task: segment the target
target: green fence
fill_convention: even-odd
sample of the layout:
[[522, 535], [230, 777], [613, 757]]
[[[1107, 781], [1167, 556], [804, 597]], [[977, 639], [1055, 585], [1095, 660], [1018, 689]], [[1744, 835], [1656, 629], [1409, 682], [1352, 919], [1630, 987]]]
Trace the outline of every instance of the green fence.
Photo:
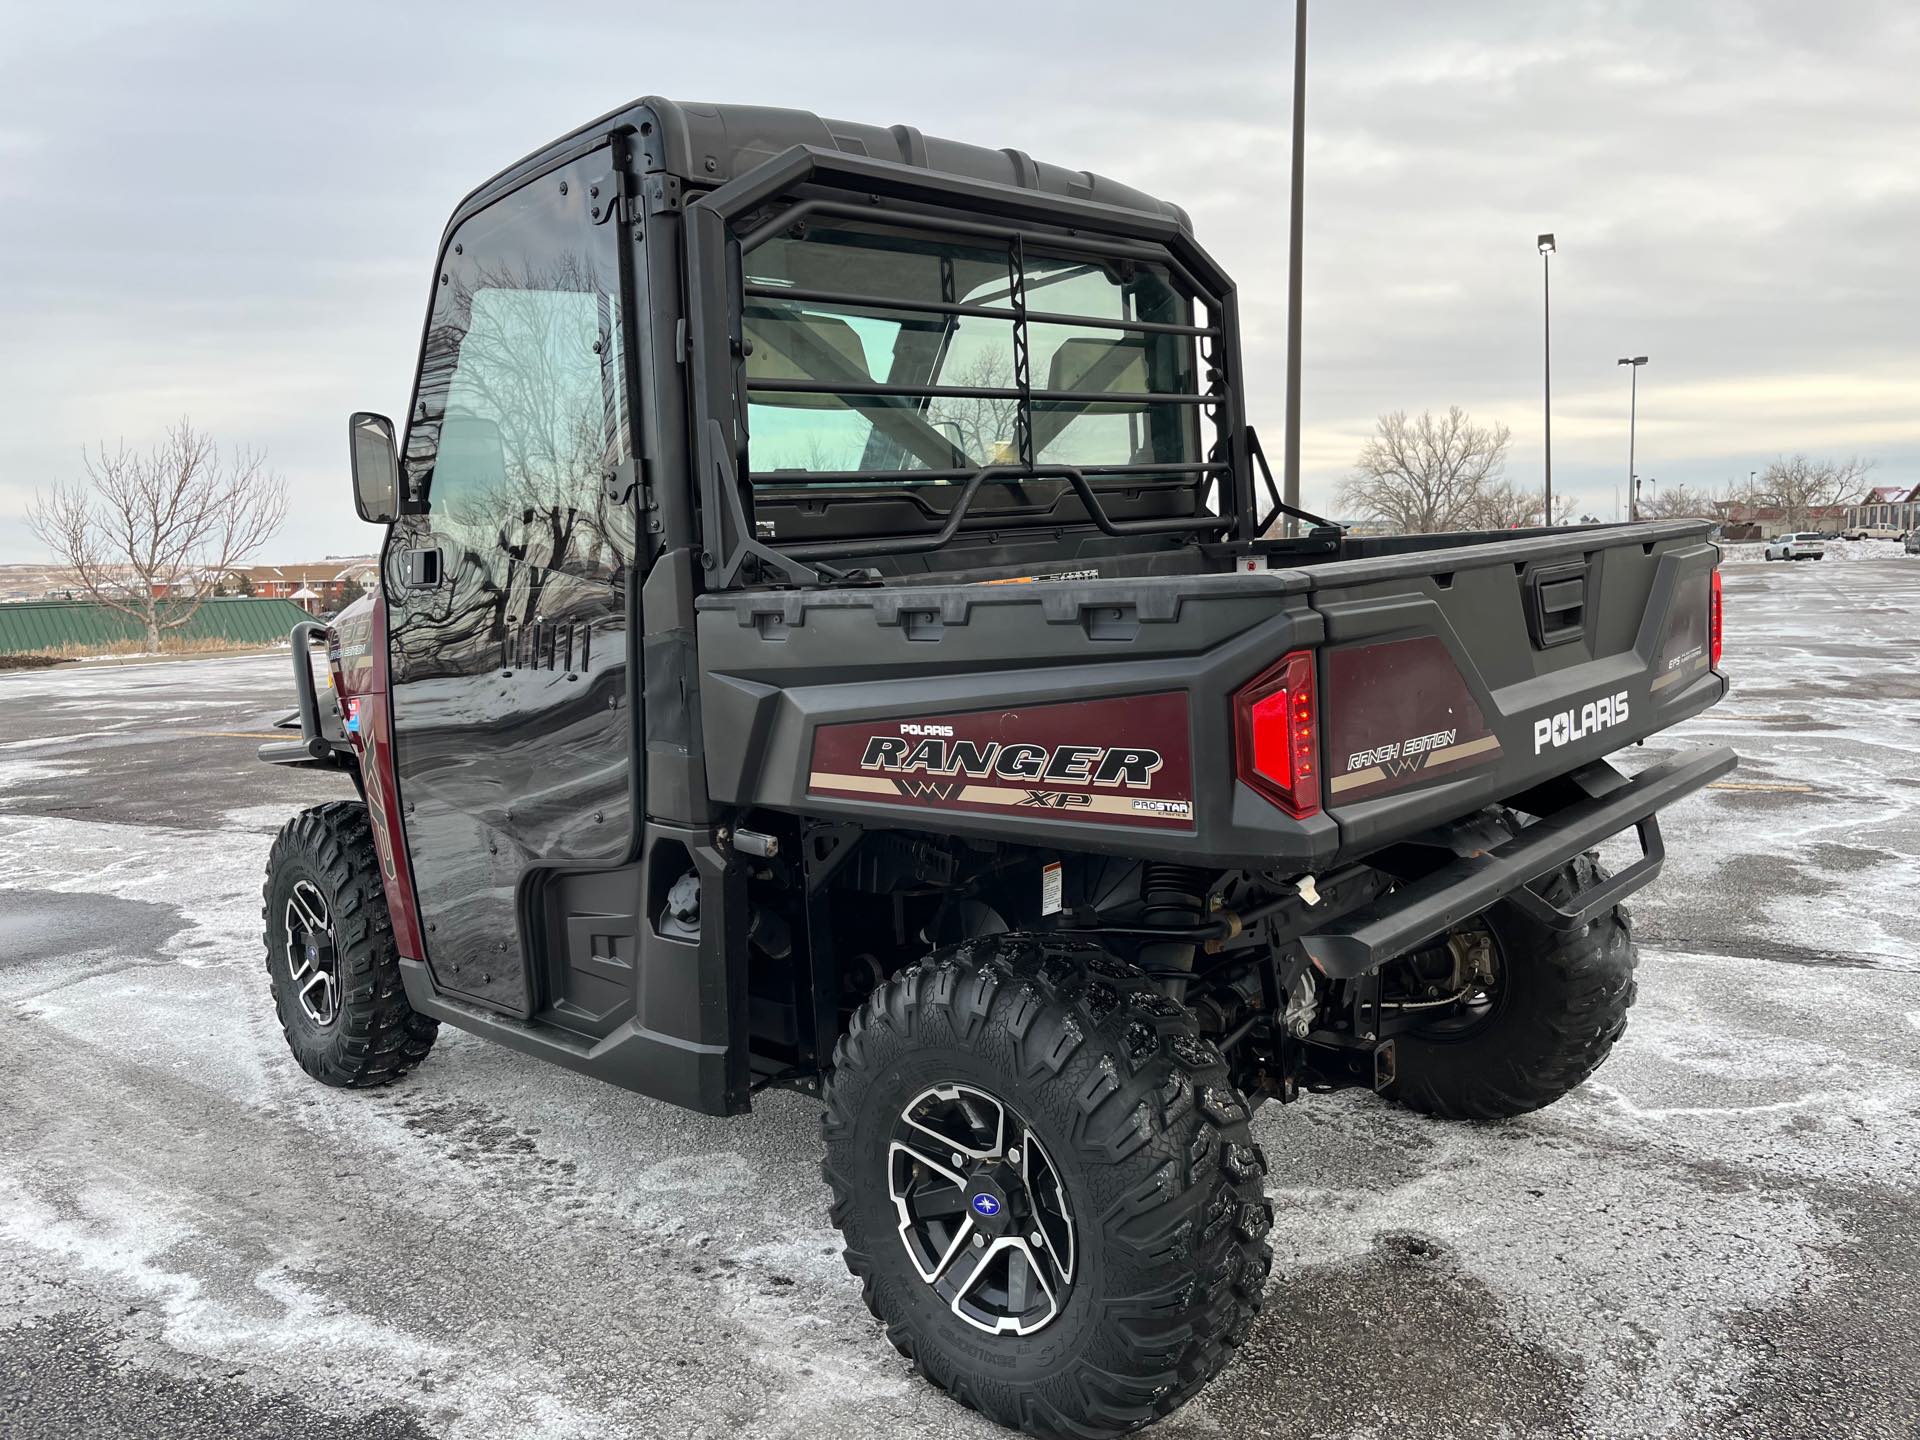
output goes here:
[[[30, 601], [0, 604], [0, 654], [111, 646], [144, 640], [144, 625], [119, 611], [82, 601]], [[208, 599], [184, 626], [166, 632], [167, 642], [223, 642], [238, 645], [270, 644], [286, 640], [293, 625], [310, 617], [297, 605], [286, 599], [236, 598]]]

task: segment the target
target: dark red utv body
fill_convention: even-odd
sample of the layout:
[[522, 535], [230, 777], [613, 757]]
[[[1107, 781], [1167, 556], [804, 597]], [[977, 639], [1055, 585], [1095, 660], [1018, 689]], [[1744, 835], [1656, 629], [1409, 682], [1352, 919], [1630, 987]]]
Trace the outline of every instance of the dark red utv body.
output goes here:
[[[1360, 539], [1277, 503], [1243, 405], [1235, 291], [1171, 204], [1024, 156], [789, 112], [645, 100], [546, 147], [462, 201], [443, 239], [404, 438], [379, 416], [353, 417], [356, 494], [363, 516], [388, 525], [381, 588], [325, 631], [339, 715], [330, 729], [296, 635], [305, 736], [266, 759], [348, 758], [365, 807], [320, 817], [385, 903], [379, 927], [344, 936], [345, 879], [312, 855], [318, 821], [289, 827], [268, 885], [269, 964], [295, 1053], [336, 1084], [386, 1081], [419, 1058], [442, 1020], [681, 1106], [737, 1114], [762, 1084], [828, 1089], [828, 1180], [867, 1296], [933, 1377], [1000, 1418], [1041, 1432], [1114, 1433], [1172, 1408], [1215, 1370], [1252, 1320], [1267, 1262], [1251, 1104], [1354, 1082], [1442, 1115], [1501, 1115], [1549, 1102], [1600, 1064], [1624, 1022], [1633, 953], [1617, 902], [1659, 870], [1658, 810], [1733, 766], [1727, 750], [1681, 752], [1627, 776], [1604, 758], [1720, 698], [1718, 552], [1696, 522]], [[1644, 858], [1608, 878], [1588, 850], [1637, 827]]]

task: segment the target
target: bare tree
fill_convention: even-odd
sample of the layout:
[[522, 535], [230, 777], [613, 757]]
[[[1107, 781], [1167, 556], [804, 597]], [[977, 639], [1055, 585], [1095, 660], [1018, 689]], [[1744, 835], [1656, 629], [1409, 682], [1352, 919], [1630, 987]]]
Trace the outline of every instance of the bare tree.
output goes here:
[[1557, 525], [1599, 523], [1594, 517], [1583, 513], [1583, 498], [1571, 492], [1561, 491], [1554, 495], [1555, 514], [1547, 523]]
[[1465, 510], [1465, 523], [1471, 528], [1492, 530], [1521, 528], [1541, 525], [1543, 518], [1544, 508], [1541, 494], [1515, 487], [1510, 481], [1502, 479], [1482, 484], [1470, 498]]
[[1682, 484], [1674, 484], [1651, 491], [1643, 491], [1637, 502], [1637, 512], [1642, 519], [1714, 519], [1718, 514], [1712, 497], [1705, 491]]
[[1510, 433], [1506, 425], [1478, 426], [1456, 405], [1441, 417], [1425, 411], [1415, 420], [1402, 411], [1379, 416], [1375, 434], [1364, 444], [1354, 469], [1338, 486], [1339, 503], [1349, 512], [1383, 519], [1405, 533], [1430, 533], [1474, 526], [1487, 492], [1502, 475]]
[[101, 447], [83, 459], [87, 480], [36, 495], [27, 512], [30, 526], [93, 602], [125, 614], [142, 624], [149, 650], [158, 650], [164, 633], [185, 626], [235, 567], [251, 557], [278, 529], [287, 508], [285, 480], [267, 468], [265, 453], [245, 448], [224, 456], [212, 438], [184, 418], [146, 452]]
[[1789, 530], [1807, 529], [1815, 512], [1857, 502], [1866, 490], [1866, 478], [1875, 463], [1854, 457], [1843, 461], [1815, 461], [1800, 453], [1790, 457], [1777, 459], [1754, 481], [1749, 498], [1753, 504], [1779, 507]]

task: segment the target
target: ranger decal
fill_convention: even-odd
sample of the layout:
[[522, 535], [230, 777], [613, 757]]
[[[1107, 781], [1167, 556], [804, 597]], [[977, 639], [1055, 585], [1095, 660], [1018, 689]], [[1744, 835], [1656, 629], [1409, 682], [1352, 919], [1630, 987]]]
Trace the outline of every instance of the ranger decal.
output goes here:
[[1192, 828], [1193, 804], [1188, 710], [1185, 694], [1171, 692], [998, 710], [825, 725], [816, 732], [808, 787], [811, 794], [867, 798], [934, 808], [995, 813], [1049, 811], [1054, 819], [1163, 828]]

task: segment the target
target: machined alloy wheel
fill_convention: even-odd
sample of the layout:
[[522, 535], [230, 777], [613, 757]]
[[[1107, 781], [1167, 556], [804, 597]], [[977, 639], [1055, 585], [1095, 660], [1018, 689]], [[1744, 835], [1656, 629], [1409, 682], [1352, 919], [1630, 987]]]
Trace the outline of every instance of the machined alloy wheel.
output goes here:
[[1254, 1326], [1271, 1266], [1263, 1160], [1225, 1055], [1200, 1033], [1195, 1016], [1141, 971], [1083, 940], [1015, 932], [964, 940], [896, 973], [872, 990], [839, 1039], [824, 1095], [825, 1176], [833, 1193], [832, 1220], [846, 1240], [846, 1260], [891, 1342], [931, 1381], [994, 1420], [1033, 1435], [1091, 1440], [1127, 1434], [1179, 1407], [1225, 1364]]
[[293, 885], [284, 907], [283, 922], [290, 981], [301, 1009], [317, 1027], [333, 1025], [339, 1010], [339, 987], [333, 918], [325, 898], [310, 881], [300, 880]]
[[312, 1077], [333, 1087], [362, 1088], [388, 1084], [425, 1059], [437, 1033], [437, 1021], [412, 1010], [407, 1000], [366, 805], [342, 799], [305, 810], [288, 821], [274, 841], [265, 877], [262, 911], [266, 968], [278, 1019], [294, 1059]]
[[949, 1083], [926, 1089], [903, 1108], [887, 1154], [889, 1192], [899, 1217], [899, 1236], [918, 1274], [963, 1321], [990, 1334], [1030, 1335], [1058, 1317], [1073, 1281], [1075, 1232], [1065, 1187], [1041, 1141], [1019, 1114], [985, 1089]]

